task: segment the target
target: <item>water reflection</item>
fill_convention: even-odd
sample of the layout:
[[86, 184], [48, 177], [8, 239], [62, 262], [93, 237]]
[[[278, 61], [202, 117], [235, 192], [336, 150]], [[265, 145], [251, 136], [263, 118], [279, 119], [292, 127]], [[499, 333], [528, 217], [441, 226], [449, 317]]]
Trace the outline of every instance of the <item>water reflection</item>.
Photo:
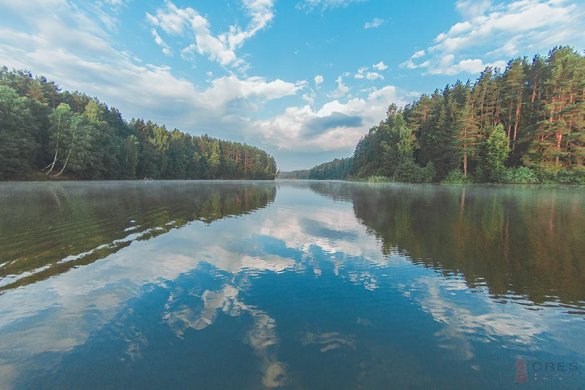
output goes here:
[[312, 190], [329, 197], [351, 201], [356, 217], [383, 242], [382, 250], [386, 254], [396, 251], [404, 252], [417, 263], [437, 270], [445, 274], [461, 273], [469, 287], [487, 285], [492, 294], [502, 295], [503, 300], [509, 294], [527, 296], [532, 302], [539, 303], [554, 301], [570, 304], [582, 305], [585, 301], [585, 190], [578, 188], [562, 188], [464, 187], [389, 185], [344, 185], [340, 183], [322, 183], [314, 182], [310, 184]]
[[[512, 258], [521, 251], [517, 228], [540, 232], [540, 210], [550, 210], [555, 192], [555, 233], [541, 245], [551, 249], [561, 242], [578, 250], [583, 243], [578, 233], [569, 230], [583, 224], [583, 199], [571, 192], [538, 190], [527, 194], [504, 189], [468, 189], [425, 186], [378, 186], [332, 183], [291, 183], [271, 184], [237, 183], [180, 188], [163, 187], [151, 203], [142, 198], [152, 196], [136, 187], [134, 199], [117, 211], [148, 229], [165, 226], [172, 221], [185, 221], [162, 232], [146, 236], [84, 265], [16, 288], [11, 284], [0, 297], [0, 388], [188, 388], [385, 388], [389, 386], [423, 388], [514, 387], [515, 361], [575, 363], [580, 370], [565, 374], [563, 383], [579, 384], [585, 369], [583, 316], [567, 312], [583, 310], [579, 287], [558, 285], [564, 276], [542, 282], [532, 263], [555, 253], [553, 249], [541, 254], [540, 247], [527, 248], [524, 259]], [[102, 227], [106, 239], [87, 246], [73, 235], [71, 243], [79, 252], [126, 236], [127, 221], [109, 229]], [[572, 280], [583, 280], [580, 252], [560, 251], [562, 265], [549, 265], [554, 269], [574, 264]], [[505, 270], [480, 263], [500, 260], [497, 255], [485, 253], [490, 244], [501, 257], [507, 250], [507, 264], [531, 265], [531, 273], [512, 265]], [[486, 222], [501, 223], [508, 220], [508, 249], [498, 247], [507, 239]], [[156, 207], [166, 208], [167, 212], [150, 224], [146, 221]], [[71, 216], [60, 219], [55, 211], [55, 227], [71, 223]], [[438, 229], [426, 224], [440, 221]]]
[[128, 246], [132, 241], [149, 239], [194, 221], [212, 222], [225, 217], [245, 214], [267, 205], [274, 200], [276, 189], [272, 184], [239, 185], [232, 183], [217, 184], [208, 182], [159, 182], [155, 184], [138, 182], [97, 182], [93, 183], [0, 183], [0, 291], [31, 283], [66, 271], [77, 266], [86, 265]]

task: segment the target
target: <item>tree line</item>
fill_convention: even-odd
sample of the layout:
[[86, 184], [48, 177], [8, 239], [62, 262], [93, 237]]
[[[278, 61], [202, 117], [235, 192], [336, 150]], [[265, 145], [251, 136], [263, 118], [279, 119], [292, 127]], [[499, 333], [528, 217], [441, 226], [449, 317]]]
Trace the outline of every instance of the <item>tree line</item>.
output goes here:
[[474, 83], [459, 81], [429, 95], [425, 94], [402, 109], [393, 104], [388, 109], [387, 118], [368, 132], [358, 143], [352, 157], [323, 164], [309, 170], [308, 178], [323, 179], [384, 177], [389, 180], [407, 182], [435, 182], [556, 183], [585, 184], [585, 56], [569, 47], [556, 47], [545, 57], [538, 55], [530, 61], [525, 58], [517, 58], [510, 61], [504, 71], [487, 67]]
[[165, 126], [141, 119], [125, 121], [118, 110], [82, 93], [76, 92], [62, 92], [57, 84], [42, 77], [33, 77], [29, 71], [11, 70], [4, 67], [0, 69], [0, 180], [34, 179], [66, 177], [72, 179], [134, 179], [138, 178], [169, 179], [275, 179], [277, 168], [274, 158], [259, 148], [239, 143], [220, 140], [207, 136], [192, 136], [176, 129], [168, 130]]

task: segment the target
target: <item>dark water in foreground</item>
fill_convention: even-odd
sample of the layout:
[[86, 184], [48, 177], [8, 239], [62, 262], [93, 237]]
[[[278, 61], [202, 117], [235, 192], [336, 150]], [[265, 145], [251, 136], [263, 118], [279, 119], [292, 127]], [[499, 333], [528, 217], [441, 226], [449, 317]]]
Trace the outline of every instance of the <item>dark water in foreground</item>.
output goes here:
[[585, 388], [585, 190], [576, 188], [454, 187], [314, 182], [240, 183], [170, 182], [93, 183], [0, 183], [0, 388], [309, 388]]

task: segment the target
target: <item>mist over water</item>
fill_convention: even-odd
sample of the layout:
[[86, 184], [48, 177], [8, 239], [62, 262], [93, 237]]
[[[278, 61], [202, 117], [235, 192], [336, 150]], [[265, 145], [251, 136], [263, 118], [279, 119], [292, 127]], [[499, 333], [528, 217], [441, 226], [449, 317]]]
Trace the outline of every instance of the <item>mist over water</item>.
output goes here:
[[279, 388], [357, 388], [412, 387], [421, 388], [514, 387], [520, 382], [543, 387], [575, 386], [585, 380], [585, 190], [572, 187], [441, 186], [280, 181], [274, 182], [180, 182], [0, 183], [0, 388]]

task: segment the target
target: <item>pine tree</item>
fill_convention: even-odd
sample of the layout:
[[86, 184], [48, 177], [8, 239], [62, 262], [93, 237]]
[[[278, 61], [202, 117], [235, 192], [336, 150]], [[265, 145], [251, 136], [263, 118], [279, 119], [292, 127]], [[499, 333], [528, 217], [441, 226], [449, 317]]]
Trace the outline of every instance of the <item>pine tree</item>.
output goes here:
[[468, 175], [469, 160], [476, 157], [479, 145], [481, 141], [479, 129], [478, 127], [470, 91], [468, 90], [466, 94], [466, 101], [462, 109], [459, 114], [456, 124], [457, 134], [455, 141], [455, 148], [462, 159], [463, 173], [466, 179]]

